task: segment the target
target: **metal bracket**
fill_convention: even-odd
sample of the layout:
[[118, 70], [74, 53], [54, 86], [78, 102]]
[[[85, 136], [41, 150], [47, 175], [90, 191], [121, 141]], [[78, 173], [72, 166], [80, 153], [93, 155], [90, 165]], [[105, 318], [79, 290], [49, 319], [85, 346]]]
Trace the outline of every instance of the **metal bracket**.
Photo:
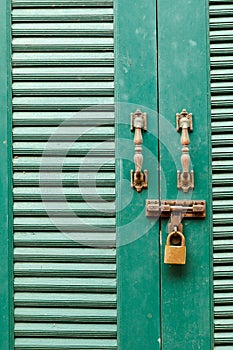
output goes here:
[[189, 218], [204, 219], [206, 216], [206, 200], [164, 200], [160, 202], [160, 204], [158, 200], [146, 200], [146, 217], [155, 217], [170, 218], [170, 221], [168, 229], [169, 233], [176, 230], [183, 232], [183, 226], [181, 222], [183, 218]]
[[[184, 108], [181, 113], [177, 113], [176, 116], [176, 128], [179, 133], [180, 129], [190, 129], [190, 131], [194, 131], [193, 130], [192, 113], [188, 113]], [[189, 139], [188, 142], [187, 144], [189, 144]], [[183, 142], [182, 143], [183, 145]]]
[[194, 173], [193, 171], [189, 171], [190, 159], [189, 150], [188, 146], [190, 143], [189, 135], [188, 130], [193, 131], [192, 113], [188, 113], [184, 108], [181, 113], [177, 113], [176, 116], [176, 128], [178, 132], [182, 130], [181, 138], [182, 150], [181, 160], [182, 166], [182, 172], [178, 171], [177, 172], [177, 187], [184, 192], [187, 192], [194, 189]]
[[140, 109], [137, 109], [135, 113], [131, 113], [130, 115], [131, 123], [131, 131], [132, 131], [137, 128], [142, 129], [145, 131], [147, 131], [147, 115], [146, 113], [142, 113]]
[[142, 145], [143, 141], [142, 134], [142, 130], [146, 131], [147, 129], [147, 118], [146, 113], [142, 113], [138, 108], [135, 113], [131, 113], [130, 115], [131, 125], [131, 131], [135, 131], [134, 141], [135, 147], [134, 164], [135, 162], [135, 170], [131, 170], [131, 187], [136, 189], [137, 192], [141, 192], [142, 189], [148, 187], [148, 179], [147, 170], [142, 171], [143, 156], [142, 153]]

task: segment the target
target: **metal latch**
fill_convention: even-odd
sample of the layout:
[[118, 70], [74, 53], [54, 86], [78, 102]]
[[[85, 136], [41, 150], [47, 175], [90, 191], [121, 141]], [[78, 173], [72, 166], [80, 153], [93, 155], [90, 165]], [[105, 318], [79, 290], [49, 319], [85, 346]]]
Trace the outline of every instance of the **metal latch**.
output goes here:
[[146, 200], [146, 217], [155, 217], [170, 218], [169, 228], [169, 232], [172, 232], [175, 228], [182, 232], [183, 232], [183, 226], [181, 222], [183, 218], [195, 218], [200, 219], [206, 217], [206, 200], [163, 200], [160, 202], [157, 200]]

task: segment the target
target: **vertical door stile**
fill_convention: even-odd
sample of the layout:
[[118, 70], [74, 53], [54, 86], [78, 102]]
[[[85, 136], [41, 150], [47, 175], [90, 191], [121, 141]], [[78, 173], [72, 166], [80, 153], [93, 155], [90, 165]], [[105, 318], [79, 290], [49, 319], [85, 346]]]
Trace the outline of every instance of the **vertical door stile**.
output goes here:
[[[159, 226], [157, 221], [146, 218], [145, 211], [146, 198], [158, 198], [158, 180], [157, 97], [156, 27], [156, 0], [145, 1], [121, 0], [115, 2], [115, 39], [115, 99], [116, 121], [116, 165], [117, 201], [117, 267], [118, 275], [117, 279], [118, 291], [118, 346], [120, 350], [129, 349], [140, 350], [145, 348], [150, 349], [160, 349], [160, 326], [159, 243]], [[142, 153], [144, 158], [143, 163], [143, 170], [148, 169], [148, 189], [143, 189], [139, 194], [130, 185], [130, 170], [134, 168], [134, 133], [130, 131], [130, 113], [134, 113], [139, 107], [142, 113], [147, 113], [147, 131], [143, 133]]]
[[[173, 2], [166, 0], [159, 2], [158, 17], [158, 39], [159, 99], [160, 127], [159, 133], [160, 141], [161, 181], [161, 199], [176, 199], [207, 200], [207, 217], [203, 220], [183, 220], [187, 251], [187, 261], [185, 266], [166, 265], [161, 261], [162, 315], [162, 342], [165, 350], [176, 350], [197, 349], [208, 350], [213, 348], [212, 265], [212, 226], [211, 187], [210, 124], [210, 98], [208, 19], [208, 2], [204, 0], [183, 1], [179, 0]], [[176, 130], [176, 113], [180, 113], [184, 107], [193, 117], [193, 131], [190, 135], [190, 147], [191, 167], [194, 171], [194, 191], [185, 193], [177, 189], [177, 170], [181, 170], [181, 151], [180, 134]], [[162, 220], [162, 234], [164, 247], [167, 235], [167, 220]]]
[[[105, 350], [194, 350], [230, 349], [232, 342], [231, 250], [232, 202], [228, 197], [232, 196], [232, 159], [231, 155], [232, 103], [231, 79], [232, 51], [230, 46], [232, 41], [231, 25], [232, 7], [229, 0], [65, 0], [0, 0], [0, 121], [0, 192], [1, 196], [0, 233], [0, 350], [100, 349]], [[186, 265], [164, 264], [164, 254], [168, 230], [168, 220], [157, 217], [162, 200], [206, 200], [206, 219], [182, 219], [187, 252]], [[194, 170], [194, 189], [185, 193], [177, 188], [177, 170], [182, 171], [181, 156], [181, 133], [176, 131], [176, 116], [183, 108], [193, 115], [193, 131], [189, 133], [190, 170]], [[141, 152], [143, 157], [142, 171], [148, 170], [148, 187], [138, 191], [132, 187], [131, 172], [136, 166], [135, 154]], [[146, 114], [147, 130], [141, 130], [143, 141], [136, 143], [135, 130], [131, 130], [130, 115], [138, 110]], [[146, 216], [146, 204], [147, 200], [154, 200], [151, 211], [157, 214], [153, 217]], [[214, 201], [212, 211], [212, 180]], [[214, 341], [214, 316], [215, 320], [215, 346]], [[211, 130], [213, 148], [211, 153]], [[213, 256], [213, 233], [215, 251]], [[212, 214], [214, 223], [212, 234]]]
[[1, 49], [0, 62], [0, 124], [0, 189], [1, 199], [0, 222], [0, 254], [1, 258], [0, 271], [0, 344], [1, 349], [13, 349], [13, 257], [13, 247], [12, 196], [12, 124], [11, 67], [11, 39], [10, 20], [11, 6], [10, 2], [6, 0], [0, 1], [0, 45]]

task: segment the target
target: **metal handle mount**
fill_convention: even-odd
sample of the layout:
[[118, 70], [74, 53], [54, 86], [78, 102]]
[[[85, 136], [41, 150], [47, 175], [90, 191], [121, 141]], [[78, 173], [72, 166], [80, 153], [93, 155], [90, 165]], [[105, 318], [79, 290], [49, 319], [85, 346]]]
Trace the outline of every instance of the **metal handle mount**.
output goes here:
[[142, 130], [146, 131], [147, 129], [147, 118], [146, 113], [142, 113], [140, 109], [137, 109], [135, 113], [131, 113], [130, 115], [131, 125], [131, 131], [135, 131], [134, 141], [135, 147], [134, 164], [135, 162], [135, 170], [131, 170], [131, 187], [136, 189], [137, 192], [141, 192], [143, 188], [147, 188], [148, 186], [148, 179], [147, 170], [142, 171], [143, 156], [142, 153], [142, 145], [143, 141], [142, 134]]

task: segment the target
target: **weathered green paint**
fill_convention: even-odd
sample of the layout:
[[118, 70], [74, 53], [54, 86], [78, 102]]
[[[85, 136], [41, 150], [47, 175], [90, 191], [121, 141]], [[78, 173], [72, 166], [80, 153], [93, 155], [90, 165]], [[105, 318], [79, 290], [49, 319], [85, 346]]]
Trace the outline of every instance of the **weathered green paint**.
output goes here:
[[[158, 12], [156, 17], [156, 4], [150, 2], [145, 5], [119, 2], [116, 13], [116, 103], [124, 102], [116, 106], [117, 122], [117, 143], [116, 178], [120, 184], [117, 192], [118, 270], [118, 346], [120, 350], [131, 348], [152, 350], [159, 346], [160, 324], [153, 324], [154, 329], [148, 327], [143, 307], [153, 308], [152, 315], [158, 310], [156, 317], [158, 323], [161, 316], [161, 337], [162, 349], [167, 350], [199, 349], [208, 350], [213, 348], [212, 268], [211, 194], [210, 159], [210, 134], [209, 130], [210, 116], [209, 69], [208, 16], [208, 5], [206, 0], [191, 1], [185, 2], [181, 0], [177, 2], [157, 1]], [[164, 250], [167, 234], [167, 220], [161, 221], [162, 247], [158, 246], [159, 225], [154, 218], [155, 225], [148, 235], [143, 236], [131, 242], [131, 237], [135, 236], [148, 225], [149, 220], [142, 216], [136, 229], [134, 223], [140, 211], [144, 212], [145, 200], [151, 198], [158, 198], [163, 199], [202, 199], [207, 201], [207, 216], [205, 220], [184, 220], [184, 231], [187, 241], [187, 264], [183, 266], [172, 266], [163, 264]], [[129, 179], [129, 171], [133, 164], [133, 142], [126, 147], [121, 139], [130, 137], [128, 122], [129, 115], [138, 105], [152, 108], [160, 114], [158, 125], [151, 124], [150, 112], [148, 115], [148, 131], [159, 136], [159, 159], [161, 167], [160, 186], [152, 180], [151, 173], [156, 177], [156, 170], [152, 172], [154, 158], [149, 163], [149, 190], [138, 194], [125, 185], [123, 179]], [[193, 193], [185, 194], [177, 190], [177, 170], [181, 168], [180, 159], [181, 153], [180, 134], [176, 133], [175, 116], [183, 107], [194, 114], [194, 130], [191, 136], [190, 153], [195, 175], [195, 189]], [[157, 155], [157, 143], [144, 133], [144, 145]], [[149, 33], [151, 40], [158, 40], [158, 90], [156, 86], [156, 45], [148, 43], [146, 37]], [[131, 199], [130, 204], [120, 212], [121, 205], [127, 198]], [[152, 28], [156, 28], [157, 20], [158, 33], [153, 37]], [[133, 222], [127, 229], [122, 228], [125, 222]], [[148, 88], [148, 82], [154, 84], [154, 89]], [[127, 12], [131, 13], [128, 17], [121, 15]], [[158, 104], [153, 102], [158, 95]], [[144, 159], [144, 169], [147, 159], [147, 154]], [[123, 245], [128, 238], [130, 244]], [[151, 258], [152, 251], [156, 258]], [[153, 278], [158, 278], [157, 284]], [[152, 294], [154, 299], [148, 299]], [[161, 314], [159, 309], [161, 302]]]
[[[116, 178], [118, 186], [117, 191], [117, 246], [118, 296], [118, 348], [122, 350], [129, 349], [139, 350], [146, 349], [160, 349], [160, 319], [159, 254], [159, 246], [158, 223], [152, 222], [145, 217], [145, 200], [149, 197], [158, 198], [158, 177], [157, 162], [158, 156], [157, 147], [158, 143], [157, 136], [157, 82], [156, 73], [157, 69], [156, 58], [156, 0], [142, 1], [126, 0], [120, 0], [116, 2], [115, 13], [116, 25], [115, 38], [115, 57], [116, 77], [115, 81], [116, 121]], [[130, 113], [135, 111], [138, 107], [148, 114], [148, 132], [143, 134], [143, 152], [144, 158], [143, 169], [148, 169], [149, 177], [149, 188], [139, 193], [130, 188], [130, 170], [134, 168], [133, 158], [134, 154], [134, 144], [133, 139], [134, 135], [130, 130]]]
[[[207, 0], [176, 1], [172, 3], [167, 0], [131, 1], [118, 0], [115, 9], [115, 32], [116, 144], [117, 215], [118, 321], [118, 349], [149, 350], [161, 349], [168, 350], [212, 349], [212, 257], [210, 169], [209, 119], [209, 76]], [[43, 215], [43, 207], [34, 205], [30, 213], [29, 206], [21, 207], [18, 202], [14, 209], [19, 216], [24, 212], [25, 217], [17, 217], [15, 221], [15, 242], [22, 246], [15, 249], [16, 267], [16, 303], [27, 310], [16, 310], [17, 321], [24, 322], [16, 325], [16, 348], [67, 349], [82, 347], [86, 340], [70, 340], [74, 333], [116, 337], [115, 325], [99, 325], [95, 327], [63, 326], [55, 329], [41, 325], [32, 325], [28, 330], [27, 323], [28, 319], [44, 320], [45, 314], [50, 323], [62, 315], [51, 312], [53, 307], [81, 307], [116, 307], [114, 270], [115, 251], [111, 249], [98, 249], [93, 253], [93, 249], [71, 248], [66, 237], [57, 232], [51, 236], [49, 230], [54, 231], [54, 225], [43, 219], [28, 218], [29, 214]], [[18, 83], [14, 85], [16, 115], [15, 152], [25, 156], [15, 160], [15, 170], [27, 172], [27, 178], [17, 171], [15, 175], [15, 200], [41, 200], [39, 190], [19, 187], [28, 184], [38, 186], [38, 175], [29, 172], [40, 169], [41, 145], [34, 143], [38, 157], [33, 157], [23, 141], [47, 140], [54, 126], [59, 126], [61, 115], [51, 111], [63, 110], [63, 115], [99, 103], [103, 119], [102, 104], [111, 111], [113, 102], [112, 93], [112, 84], [90, 84], [88, 93], [84, 84], [67, 84], [61, 92], [60, 85], [51, 84], [52, 92], [39, 85]], [[40, 40], [16, 37], [13, 42], [14, 55], [13, 59], [15, 80], [70, 80], [113, 81], [113, 71], [111, 67], [113, 60], [113, 39], [106, 38], [111, 34], [111, 26], [100, 26], [97, 32], [91, 32], [92, 24], [78, 24], [77, 32], [95, 36], [102, 31], [106, 37], [99, 40], [78, 38], [64, 39], [44, 38]], [[10, 13], [10, 1], [4, 0], [0, 3], [1, 23], [0, 94], [1, 117], [0, 142], [2, 149], [0, 153], [0, 181], [1, 204], [0, 224], [1, 243], [0, 254], [5, 263], [0, 266], [0, 324], [1, 328], [0, 349], [13, 350], [12, 273], [12, 180], [11, 134]], [[145, 199], [158, 198], [161, 191], [161, 199], [190, 198], [176, 191], [176, 170], [180, 168], [180, 157], [181, 153], [180, 136], [175, 129], [175, 113], [180, 112], [183, 107], [194, 114], [194, 131], [191, 137], [190, 153], [195, 172], [195, 189], [191, 198], [207, 200], [207, 219], [202, 221], [186, 221], [184, 230], [187, 240], [187, 263], [183, 268], [163, 265], [163, 255], [167, 221], [162, 224], [162, 248], [159, 243], [160, 226], [157, 220], [145, 218]], [[149, 188], [139, 194], [130, 188], [129, 173], [133, 166], [134, 146], [129, 124], [129, 114], [139, 107], [148, 114], [148, 132], [143, 134], [144, 169], [149, 170]], [[15, 20], [68, 21], [80, 17], [82, 21], [90, 20], [112, 20], [112, 10], [85, 9], [70, 10], [65, 14], [59, 9], [48, 9], [46, 16], [40, 12], [40, 6], [53, 4], [50, 0], [37, 0], [34, 5], [38, 7], [38, 12], [31, 9], [25, 13], [16, 9], [13, 15]], [[97, 192], [106, 200], [114, 200], [114, 190], [106, 187], [106, 181], [113, 185], [114, 160], [106, 157], [105, 172], [99, 179], [100, 188]], [[104, 219], [98, 217], [88, 223], [94, 224], [98, 232], [106, 230], [114, 233], [115, 223], [111, 217]], [[101, 140], [105, 136], [111, 140], [113, 136], [112, 129], [107, 127], [90, 133], [85, 141]], [[116, 342], [92, 339], [88, 348], [116, 349]], [[34, 336], [46, 332], [48, 336], [61, 332], [70, 339], [21, 339], [22, 335]], [[75, 158], [64, 163], [64, 170], [78, 172], [80, 164]], [[84, 167], [87, 172], [99, 169], [100, 158], [96, 158]], [[65, 190], [68, 199], [81, 200], [79, 189]], [[114, 323], [115, 313], [106, 311], [98, 317]], [[30, 5], [28, 0], [14, 0], [14, 7], [20, 7]], [[34, 277], [26, 278], [32, 271], [30, 263], [41, 258], [40, 268], [33, 264]], [[74, 209], [80, 215], [85, 214], [89, 207], [76, 205]], [[44, 306], [49, 307], [37, 315], [29, 306]], [[102, 235], [97, 242], [96, 233], [88, 238], [96, 244], [104, 245]], [[13, 27], [16, 36], [27, 28], [19, 24]], [[60, 219], [67, 225], [77, 229], [77, 221]], [[36, 27], [31, 26], [31, 33], [41, 33], [41, 25], [37, 23]], [[83, 143], [78, 155], [85, 155], [89, 146]], [[89, 97], [59, 97], [61, 93], [67, 95], [92, 95]], [[106, 246], [113, 244], [113, 234], [104, 240]], [[74, 265], [59, 266], [57, 262], [68, 260]], [[66, 183], [74, 185], [73, 178], [64, 175]], [[162, 175], [158, 180], [158, 161], [161, 162]], [[87, 194], [89, 200], [96, 200], [96, 192]], [[55, 62], [57, 66], [67, 65], [71, 67], [49, 69]], [[93, 63], [93, 67], [75, 68], [74, 63], [86, 66]], [[62, 314], [63, 320], [72, 319], [72, 309], [70, 315]], [[88, 239], [80, 235], [80, 242], [87, 245]], [[70, 52], [85, 48], [93, 52]], [[48, 283], [47, 273], [53, 276], [53, 283]], [[64, 33], [58, 26], [58, 31], [62, 38], [70, 29]], [[49, 177], [45, 180], [50, 184], [57, 180]], [[34, 125], [40, 125], [40, 133], [35, 132]], [[21, 96], [21, 94], [40, 94], [33, 97]], [[58, 277], [65, 272], [69, 275], [66, 279]], [[94, 180], [88, 178], [85, 183], [87, 187]], [[89, 271], [89, 264], [92, 259], [96, 262]], [[96, 263], [107, 262], [105, 269]], [[105, 111], [106, 118], [112, 122], [112, 117]], [[26, 237], [21, 230], [32, 231]], [[52, 50], [65, 50], [50, 54], [52, 42]], [[157, 67], [157, 37], [159, 58]], [[81, 118], [80, 127], [87, 122]], [[57, 294], [49, 294], [51, 287]], [[160, 154], [158, 150], [158, 137], [160, 141]], [[23, 130], [24, 125], [30, 125], [27, 130]], [[158, 123], [157, 110], [161, 115]], [[43, 126], [47, 127], [48, 135], [44, 131]], [[28, 53], [24, 52], [26, 42]], [[101, 49], [108, 52], [94, 52]], [[82, 268], [75, 263], [82, 262]], [[50, 167], [56, 167], [56, 161]], [[84, 266], [85, 258], [89, 262]], [[77, 282], [77, 273], [81, 278]], [[49, 34], [54, 33], [50, 27]]]
[[10, 34], [10, 2], [7, 0], [0, 1], [0, 45], [1, 49], [0, 64], [0, 113], [1, 117], [0, 138], [0, 191], [1, 199], [0, 222], [0, 255], [1, 257], [0, 272], [0, 348], [6, 350], [13, 350], [13, 274], [12, 241], [13, 237], [12, 232], [12, 175], [11, 136], [12, 131], [11, 114], [11, 77], [10, 54], [11, 39]]
[[[213, 349], [212, 276], [212, 227], [211, 222], [212, 210], [211, 206], [210, 127], [210, 99], [208, 21], [208, 0], [173, 1], [164, 0], [158, 2], [158, 47], [159, 57], [158, 61], [159, 78], [160, 148], [161, 169], [164, 175], [161, 179], [161, 199], [199, 199], [207, 200], [207, 216], [205, 220], [184, 220], [184, 233], [186, 238], [187, 252], [187, 262], [185, 266], [172, 266], [163, 264], [164, 245], [167, 237], [167, 220], [163, 220], [162, 226], [161, 289], [162, 315], [162, 348], [168, 350], [188, 350], [195, 349], [208, 350]], [[185, 194], [177, 190], [176, 170], [181, 170], [180, 158], [181, 154], [180, 134], [175, 131], [175, 114], [180, 111], [184, 108], [189, 112], [193, 112], [194, 129], [190, 136], [190, 154], [193, 168], [195, 172], [195, 188], [193, 193]]]

